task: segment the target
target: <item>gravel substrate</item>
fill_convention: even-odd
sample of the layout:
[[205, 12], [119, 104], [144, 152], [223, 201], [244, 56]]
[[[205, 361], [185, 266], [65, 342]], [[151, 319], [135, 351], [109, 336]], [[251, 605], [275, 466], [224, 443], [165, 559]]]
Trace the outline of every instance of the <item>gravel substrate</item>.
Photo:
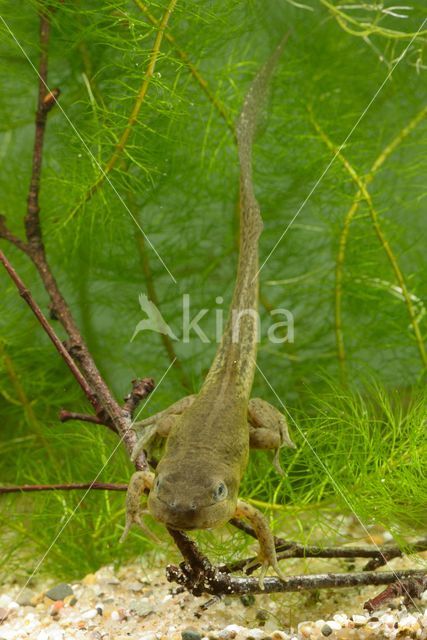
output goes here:
[[[195, 598], [186, 593], [176, 593], [176, 589], [165, 580], [164, 569], [143, 568], [142, 563], [134, 563], [115, 572], [112, 567], [105, 567], [74, 584], [51, 583], [23, 590], [16, 585], [3, 587], [0, 596], [0, 640], [14, 640], [18, 639], [49, 640], [87, 639], [92, 640], [212, 640], [278, 640], [320, 638], [340, 639], [399, 638], [427, 638], [427, 591], [410, 611], [399, 603], [370, 615], [363, 610], [363, 602], [383, 589], [365, 588], [361, 590], [330, 591], [237, 598], [226, 598], [212, 605], [207, 611], [201, 612], [200, 605], [207, 601], [209, 597]], [[414, 560], [397, 559], [390, 564], [395, 569], [413, 566]], [[300, 561], [290, 568], [292, 573], [303, 570], [304, 563]], [[314, 570], [325, 570], [325, 564], [318, 562]]]

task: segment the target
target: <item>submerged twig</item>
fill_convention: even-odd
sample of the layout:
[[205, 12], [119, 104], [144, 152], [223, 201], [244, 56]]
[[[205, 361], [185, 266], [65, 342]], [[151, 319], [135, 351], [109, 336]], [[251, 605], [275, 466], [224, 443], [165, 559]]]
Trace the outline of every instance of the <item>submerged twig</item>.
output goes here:
[[391, 584], [397, 580], [414, 579], [425, 579], [425, 571], [368, 572], [350, 573], [336, 573], [290, 576], [283, 580], [277, 577], [265, 577], [262, 589], [257, 578], [231, 576], [210, 566], [206, 572], [196, 573], [188, 563], [182, 563], [179, 567], [172, 565], [167, 566], [167, 577], [170, 582], [176, 582], [184, 587], [196, 596], [207, 594], [219, 596], [224, 595], [263, 594], [281, 592], [299, 592], [303, 590], [309, 590], [356, 587], [374, 585]]
[[390, 585], [382, 592], [374, 598], [370, 599], [364, 603], [363, 607], [370, 612], [372, 612], [386, 604], [391, 600], [398, 597], [404, 596], [405, 604], [411, 603], [414, 598], [420, 598], [422, 594], [427, 588], [427, 575], [413, 575], [401, 580], [398, 580]]
[[[278, 560], [283, 560], [295, 558], [327, 558], [334, 559], [345, 558], [350, 559], [371, 558], [362, 571], [371, 571], [386, 564], [393, 559], [411, 553], [418, 553], [427, 550], [427, 539], [422, 539], [411, 544], [409, 549], [403, 550], [396, 545], [387, 544], [380, 547], [359, 547], [351, 546], [323, 547], [316, 545], [304, 545], [291, 541], [286, 541], [275, 537], [275, 544]], [[219, 570], [226, 573], [244, 570], [249, 576], [261, 566], [256, 557], [250, 557], [228, 564], [219, 566]], [[243, 530], [249, 535], [256, 538], [255, 532], [249, 528]], [[232, 524], [237, 525], [233, 519]], [[241, 528], [239, 523], [238, 528]]]
[[0, 487], [0, 494], [19, 493], [29, 492], [50, 491], [89, 490], [126, 491], [128, 484], [107, 483], [99, 482], [89, 482], [87, 483], [75, 483], [28, 485], [22, 485], [6, 486]]
[[[40, 46], [38, 106], [35, 121], [35, 133], [31, 177], [27, 201], [27, 213], [25, 217], [26, 242], [15, 237], [8, 229], [4, 218], [0, 218], [0, 237], [10, 241], [23, 251], [31, 260], [37, 269], [51, 302], [50, 308], [53, 315], [61, 324], [69, 338], [65, 347], [60, 341], [31, 296], [4, 255], [2, 261], [23, 296], [36, 314], [38, 319], [78, 381], [99, 417], [104, 421], [112, 424], [121, 438], [130, 455], [136, 443], [136, 435], [132, 428], [132, 420], [129, 412], [118, 404], [100, 373], [76, 324], [70, 309], [58, 286], [47, 259], [39, 216], [39, 196], [43, 149], [47, 117], [58, 96], [58, 90], [51, 92], [47, 89], [48, 67], [49, 12], [40, 13]], [[136, 462], [137, 469], [141, 470], [147, 467], [145, 456], [142, 451]]]
[[1, 249], [0, 249], [0, 261], [4, 266], [19, 292], [20, 296], [24, 299], [49, 337], [56, 349], [63, 359], [86, 396], [94, 407], [97, 412], [99, 407], [96, 395], [94, 393], [67, 350], [56, 334], [32, 296], [29, 290], [25, 285]]

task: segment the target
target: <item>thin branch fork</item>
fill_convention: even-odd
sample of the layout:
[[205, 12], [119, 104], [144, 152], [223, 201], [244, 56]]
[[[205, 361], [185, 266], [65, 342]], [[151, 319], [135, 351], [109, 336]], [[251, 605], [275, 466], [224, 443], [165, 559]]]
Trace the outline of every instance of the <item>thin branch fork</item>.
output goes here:
[[369, 600], [364, 603], [364, 608], [370, 612], [372, 612], [378, 609], [391, 600], [398, 597], [404, 596], [404, 604], [410, 604], [413, 598], [420, 598], [422, 594], [427, 588], [427, 575], [421, 576], [414, 575], [412, 576], [395, 582], [391, 584], [382, 592], [375, 597]]
[[[69, 338], [66, 346], [59, 347], [58, 341], [53, 340], [58, 351], [65, 360], [97, 413], [101, 412], [100, 419], [106, 417], [105, 422], [111, 423], [122, 439], [130, 455], [136, 443], [136, 433], [131, 429], [132, 423], [131, 416], [126, 407], [122, 408], [115, 399], [100, 373], [81, 335], [70, 310], [57, 284], [47, 260], [39, 217], [39, 196], [44, 140], [47, 117], [59, 94], [57, 89], [51, 91], [47, 90], [48, 62], [48, 47], [50, 31], [50, 13], [40, 13], [40, 48], [38, 104], [35, 121], [35, 134], [31, 177], [27, 201], [27, 212], [25, 218], [25, 227], [27, 242], [22, 241], [8, 230], [4, 217], [0, 217], [0, 236], [12, 243], [25, 253], [32, 261], [38, 271], [45, 288], [50, 298], [52, 314], [62, 325]], [[39, 310], [36, 315], [51, 339], [53, 332]], [[138, 470], [146, 469], [148, 464], [142, 451], [135, 464]], [[24, 286], [20, 292], [29, 301], [29, 294]], [[3, 255], [2, 263], [6, 266], [7, 259]]]

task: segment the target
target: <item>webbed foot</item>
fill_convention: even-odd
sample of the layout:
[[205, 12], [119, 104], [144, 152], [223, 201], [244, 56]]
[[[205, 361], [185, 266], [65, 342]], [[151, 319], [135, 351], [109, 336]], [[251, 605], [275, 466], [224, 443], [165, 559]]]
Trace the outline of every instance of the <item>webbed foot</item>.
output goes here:
[[140, 471], [133, 474], [129, 483], [126, 496], [126, 520], [124, 530], [118, 542], [123, 543], [127, 536], [131, 527], [135, 524], [143, 530], [146, 535], [157, 542], [161, 542], [151, 530], [147, 527], [143, 521], [143, 515], [148, 511], [141, 509], [141, 498], [147, 488], [151, 490], [153, 484], [154, 474], [148, 471]]
[[278, 576], [283, 580], [285, 575], [282, 573], [278, 564], [273, 534], [270, 529], [266, 518], [258, 509], [238, 499], [235, 516], [247, 519], [251, 524], [256, 534], [260, 547], [259, 553], [255, 562], [261, 564], [261, 568], [259, 576], [259, 584], [261, 589], [264, 589], [264, 580], [269, 567], [272, 567]]

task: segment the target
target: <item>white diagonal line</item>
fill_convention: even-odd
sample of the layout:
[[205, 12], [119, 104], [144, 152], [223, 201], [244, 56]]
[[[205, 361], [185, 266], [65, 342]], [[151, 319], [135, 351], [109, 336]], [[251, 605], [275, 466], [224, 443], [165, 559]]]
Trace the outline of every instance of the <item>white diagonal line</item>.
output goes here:
[[[378, 552], [381, 554], [381, 549], [375, 542], [370, 535], [368, 530], [356, 512], [348, 498], [343, 491], [339, 484], [335, 481], [328, 468], [316, 452], [303, 431], [300, 428], [265, 375], [257, 363], [256, 362], [256, 367], [272, 391], [282, 407], [282, 408], [297, 430], [302, 437], [305, 443], [309, 448], [329, 478], [335, 489], [341, 496], [353, 514], [354, 514], [360, 525], [367, 535], [372, 541]], [[402, 587], [406, 595], [420, 614], [422, 612], [417, 606], [412, 598], [395, 572], [391, 568], [391, 572], [395, 575], [396, 580]]]
[[[84, 147], [87, 153], [95, 164], [103, 177], [108, 183], [121, 203], [124, 207], [131, 218], [143, 235], [145, 239], [154, 252], [161, 263], [175, 284], [178, 283], [171, 272], [147, 235], [146, 235], [138, 221], [127, 205], [124, 200], [115, 187], [109, 177], [88, 146], [79, 132], [62, 107], [59, 101], [55, 102], [68, 123]], [[47, 91], [51, 93], [51, 90], [39, 73], [39, 72], [22, 46], [1, 14], [0, 18], [3, 23], [16, 44], [21, 51], [28, 62], [39, 78], [43, 83]]]
[[253, 279], [256, 279], [261, 271], [284, 237], [306, 204], [321, 182], [360, 123], [392, 75], [398, 64], [402, 61], [410, 47], [420, 32], [423, 28], [427, 21], [427, 16], [421, 24], [419, 28], [393, 66], [357, 120], [344, 140], [341, 144], [332, 158], [298, 209], [273, 247], [259, 268]]
[[37, 563], [34, 569], [23, 586], [17, 598], [21, 595], [37, 572], [51, 550], [79, 508], [90, 491], [92, 487], [108, 464], [121, 444], [126, 434], [134, 425], [137, 419], [157, 390], [175, 362], [176, 358], [175, 357], [161, 378], [159, 382], [153, 391], [148, 397], [133, 419], [127, 430], [121, 437], [104, 464], [97, 473], [87, 490], [86, 490], [76, 506], [54, 537], [48, 548]]

